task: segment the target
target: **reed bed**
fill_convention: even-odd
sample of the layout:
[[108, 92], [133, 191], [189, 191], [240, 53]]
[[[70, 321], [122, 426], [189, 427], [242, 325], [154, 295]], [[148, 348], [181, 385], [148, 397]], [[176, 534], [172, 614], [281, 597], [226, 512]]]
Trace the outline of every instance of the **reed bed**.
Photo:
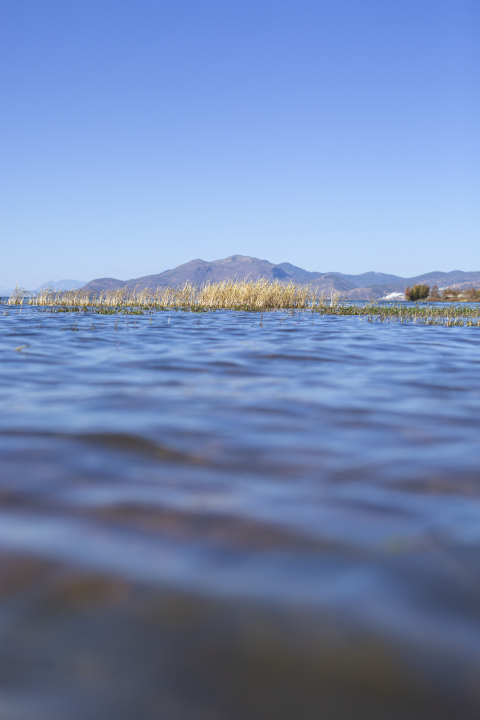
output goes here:
[[325, 315], [346, 316], [357, 316], [369, 322], [393, 322], [432, 325], [480, 327], [480, 306], [462, 303], [437, 306], [431, 303], [380, 303], [376, 302], [348, 303], [338, 293], [328, 296], [320, 294], [309, 286], [294, 283], [270, 282], [263, 278], [253, 280], [228, 280], [197, 285], [186, 283], [179, 287], [160, 287], [153, 291], [147, 288], [142, 290], [123, 288], [95, 293], [83, 290], [61, 291], [49, 288], [34, 296], [30, 296], [23, 288], [17, 288], [8, 301], [9, 305], [28, 305], [48, 307], [53, 312], [91, 312], [101, 314], [112, 314], [120, 312], [135, 314], [165, 310], [177, 310], [195, 312], [206, 312], [220, 310], [229, 310], [253, 312], [267, 312], [276, 310], [303, 311]]
[[257, 280], [228, 280], [221, 282], [203, 284], [199, 286], [187, 282], [179, 287], [159, 287], [154, 291], [147, 289], [130, 291], [127, 287], [94, 293], [83, 290], [59, 291], [49, 288], [32, 297], [28, 297], [25, 290], [17, 288], [10, 298], [8, 304], [25, 304], [41, 306], [56, 306], [84, 308], [124, 308], [131, 307], [144, 308], [193, 310], [198, 309], [243, 309], [255, 311], [264, 311], [278, 309], [308, 309], [324, 301], [310, 287], [293, 283], [270, 282], [261, 278]]

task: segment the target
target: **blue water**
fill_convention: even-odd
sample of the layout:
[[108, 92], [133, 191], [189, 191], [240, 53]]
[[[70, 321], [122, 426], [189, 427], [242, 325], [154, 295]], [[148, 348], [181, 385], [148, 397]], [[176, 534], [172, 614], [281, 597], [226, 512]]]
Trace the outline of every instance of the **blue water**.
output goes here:
[[173, 720], [284, 718], [335, 720], [480, 717], [480, 331], [476, 328], [364, 323], [361, 318], [281, 314], [159, 312], [151, 315], [58, 314], [29, 307], [1, 307], [0, 314], [0, 717], [25, 720], [154, 718]]

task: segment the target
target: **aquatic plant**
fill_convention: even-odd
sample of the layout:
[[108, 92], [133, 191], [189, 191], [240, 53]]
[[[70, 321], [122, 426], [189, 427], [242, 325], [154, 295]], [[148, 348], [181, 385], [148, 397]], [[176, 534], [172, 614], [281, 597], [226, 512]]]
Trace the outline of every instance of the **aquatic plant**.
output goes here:
[[[130, 290], [124, 288], [94, 293], [82, 290], [58, 291], [52, 288], [47, 288], [27, 301], [31, 305], [105, 308], [110, 307], [120, 308], [129, 307], [169, 308], [188, 309], [200, 308], [217, 309], [247, 309], [258, 310], [281, 309], [308, 309], [326, 301], [324, 296], [318, 297], [317, 292], [312, 290], [310, 286], [297, 284], [293, 282], [283, 283], [279, 281], [271, 282], [264, 278], [253, 280], [227, 280], [220, 282], [209, 282], [198, 286], [188, 282], [179, 287], [167, 286], [154, 289]], [[331, 303], [339, 303], [339, 296], [331, 297]]]
[[372, 301], [364, 303], [348, 303], [336, 292], [327, 297], [308, 285], [271, 281], [262, 278], [254, 280], [228, 280], [197, 285], [186, 283], [178, 288], [172, 286], [141, 290], [124, 288], [96, 293], [83, 290], [60, 291], [53, 288], [47, 288], [31, 298], [22, 288], [17, 288], [8, 301], [10, 305], [29, 305], [43, 307], [49, 312], [62, 313], [80, 313], [87, 312], [106, 315], [121, 313], [131, 315], [173, 310], [199, 313], [226, 310], [253, 312], [265, 312], [283, 310], [289, 312], [307, 312], [316, 314], [338, 316], [355, 316], [372, 323], [384, 322], [415, 323], [429, 325], [443, 325], [447, 327], [462, 325], [476, 327], [480, 326], [480, 307], [458, 302], [440, 303], [382, 303]]
[[20, 305], [24, 303], [25, 299], [28, 295], [28, 291], [23, 288], [19, 287], [16, 285], [14, 290], [9, 298], [7, 302], [8, 305]]

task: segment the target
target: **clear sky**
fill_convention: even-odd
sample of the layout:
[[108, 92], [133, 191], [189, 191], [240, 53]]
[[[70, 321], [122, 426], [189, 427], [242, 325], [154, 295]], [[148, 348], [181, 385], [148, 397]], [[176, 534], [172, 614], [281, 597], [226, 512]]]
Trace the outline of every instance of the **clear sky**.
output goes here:
[[160, 272], [194, 258], [213, 260], [237, 253], [297, 264], [310, 270], [355, 273], [374, 270], [409, 276], [432, 270], [480, 270], [480, 4], [479, 0], [23, 0], [0, 0], [0, 287], [34, 287], [48, 280], [110, 276], [125, 279]]

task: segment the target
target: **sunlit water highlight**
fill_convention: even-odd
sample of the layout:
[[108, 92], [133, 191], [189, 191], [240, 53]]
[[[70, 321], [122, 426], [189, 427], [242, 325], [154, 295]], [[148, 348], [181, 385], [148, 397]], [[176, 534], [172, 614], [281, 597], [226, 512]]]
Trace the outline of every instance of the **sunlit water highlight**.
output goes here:
[[68, 315], [0, 305], [0, 633], [0, 715], [6, 718], [141, 719], [348, 718], [477, 718], [480, 713], [480, 335], [478, 328], [375, 324], [353, 317], [218, 312], [210, 314], [167, 312], [141, 316]]

